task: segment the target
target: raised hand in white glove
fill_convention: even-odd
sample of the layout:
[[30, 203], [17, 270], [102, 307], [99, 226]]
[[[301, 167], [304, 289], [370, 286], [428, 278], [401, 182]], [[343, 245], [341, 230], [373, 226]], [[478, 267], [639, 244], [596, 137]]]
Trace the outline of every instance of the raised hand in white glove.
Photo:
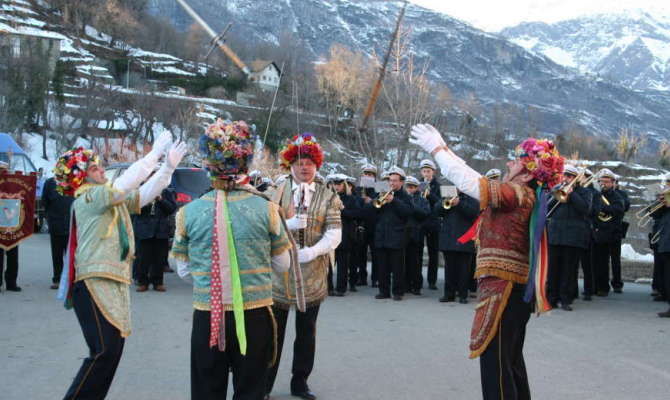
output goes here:
[[185, 142], [180, 141], [173, 144], [172, 145], [166, 156], [166, 163], [168, 167], [172, 169], [176, 169], [186, 153], [187, 151]]
[[432, 153], [437, 148], [446, 145], [439, 131], [437, 131], [431, 124], [416, 124], [411, 129], [410, 143], [420, 146], [425, 152]]
[[154, 157], [158, 160], [170, 147], [173, 143], [172, 135], [170, 131], [164, 130], [156, 139], [153, 144], [152, 149], [149, 154]]
[[286, 220], [288, 230], [292, 230], [305, 229], [307, 226], [307, 215], [305, 214], [296, 214], [295, 216]]
[[315, 252], [312, 248], [306, 247], [308, 248], [304, 248], [298, 249], [298, 262], [301, 263], [306, 263], [310, 262], [316, 258], [316, 256]]

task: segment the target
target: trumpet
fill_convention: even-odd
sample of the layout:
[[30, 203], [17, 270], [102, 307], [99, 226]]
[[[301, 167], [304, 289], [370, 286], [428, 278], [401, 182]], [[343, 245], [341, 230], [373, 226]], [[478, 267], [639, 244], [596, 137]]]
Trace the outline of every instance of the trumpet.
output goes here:
[[388, 196], [389, 195], [393, 192], [392, 191], [388, 191], [390, 192], [387, 192], [382, 196], [379, 197], [373, 201], [373, 205], [374, 207], [379, 209], [380, 208], [384, 205], [384, 202]]
[[592, 184], [596, 178], [596, 175], [593, 175], [588, 178], [584, 180], [580, 184], [581, 186], [585, 188]]
[[[610, 221], [613, 217], [612, 215], [605, 213], [601, 211], [602, 212], [599, 212], [597, 217], [600, 221], [605, 222], [606, 222]], [[611, 204], [610, 203], [607, 198], [603, 195], [601, 195], [601, 200], [605, 205], [609, 206]]]
[[652, 215], [662, 208], [670, 205], [670, 189], [666, 189], [666, 190], [658, 194], [659, 198], [650, 204], [640, 210], [635, 214], [638, 219], [638, 226], [643, 227], [649, 224], [653, 218], [652, 219]]
[[443, 199], [442, 205], [443, 209], [448, 210], [449, 210], [453, 207], [453, 203], [457, 196], [453, 196], [455, 197], [447, 198]]

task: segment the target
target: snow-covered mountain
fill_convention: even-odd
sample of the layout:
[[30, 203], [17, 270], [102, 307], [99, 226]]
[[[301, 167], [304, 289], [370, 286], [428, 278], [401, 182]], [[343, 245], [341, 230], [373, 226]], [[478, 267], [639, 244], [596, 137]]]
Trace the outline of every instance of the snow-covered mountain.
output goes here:
[[[588, 132], [611, 137], [623, 126], [659, 139], [670, 136], [670, 92], [640, 92], [597, 76], [586, 76], [574, 69], [560, 65], [544, 56], [532, 53], [499, 35], [486, 33], [449, 16], [410, 4], [403, 24], [411, 29], [413, 49], [417, 62], [430, 61], [429, 75], [435, 81], [445, 84], [458, 96], [465, 97], [473, 93], [484, 108], [493, 104], [511, 104], [527, 116], [515, 133], [529, 134], [523, 130], [533, 125], [543, 133], [559, 133], [567, 126], [582, 125]], [[221, 31], [231, 21], [235, 32], [251, 42], [261, 41], [278, 43], [282, 32], [289, 31], [304, 41], [315, 58], [325, 56], [332, 43], [340, 43], [357, 50], [383, 53], [399, 12], [399, 2], [374, 2], [347, 0], [216, 0], [189, 0], [190, 4], [217, 30]], [[150, 0], [152, 12], [169, 18], [185, 29], [193, 22], [172, 0]], [[482, 118], [491, 114], [484, 112]]]
[[501, 34], [515, 43], [537, 54], [541, 54], [560, 64], [617, 81], [630, 88], [644, 90], [648, 89], [670, 91], [670, 17], [655, 15], [639, 10], [633, 10], [622, 13], [587, 16], [550, 24], [539, 22], [524, 23], [502, 30]]

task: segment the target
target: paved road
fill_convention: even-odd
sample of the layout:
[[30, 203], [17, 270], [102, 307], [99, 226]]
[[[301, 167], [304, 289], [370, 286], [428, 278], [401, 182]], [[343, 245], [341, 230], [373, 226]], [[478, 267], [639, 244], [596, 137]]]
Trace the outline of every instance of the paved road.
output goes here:
[[[438, 292], [428, 291], [421, 297], [408, 296], [403, 302], [373, 300], [373, 289], [365, 288], [358, 293], [341, 298], [329, 298], [320, 311], [316, 367], [309, 384], [321, 399], [391, 399], [480, 399], [478, 362], [467, 358], [468, 335], [473, 313], [473, 303], [467, 305], [437, 303]], [[534, 398], [543, 400], [586, 399], [670, 399], [670, 321], [657, 318], [655, 314], [667, 305], [650, 302], [648, 286], [626, 284], [625, 293], [589, 303], [577, 302], [572, 313], [557, 311], [529, 322], [525, 354]], [[25, 290], [21, 293], [0, 292], [0, 399], [61, 399], [87, 351], [74, 312], [65, 310], [48, 287], [50, 283], [50, 257], [47, 235], [38, 235], [21, 245], [19, 283]], [[170, 273], [167, 277], [168, 293], [132, 293], [133, 332], [128, 342], [108, 399], [189, 399], [189, 348], [191, 317], [190, 287]], [[277, 400], [288, 400], [291, 345], [286, 349], [275, 392]]]

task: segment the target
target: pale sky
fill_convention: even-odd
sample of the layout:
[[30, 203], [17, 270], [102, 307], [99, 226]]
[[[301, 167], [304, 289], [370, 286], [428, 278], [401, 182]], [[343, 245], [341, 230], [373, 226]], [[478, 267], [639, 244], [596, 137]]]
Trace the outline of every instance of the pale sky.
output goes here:
[[535, 21], [554, 22], [589, 14], [612, 12], [619, 12], [630, 9], [643, 9], [649, 12], [660, 12], [667, 16], [670, 15], [670, 5], [659, 5], [667, 2], [667, 0], [409, 0], [412, 2], [428, 8], [443, 12], [451, 16], [465, 21], [480, 29], [488, 31], [497, 31], [505, 27], [515, 25], [521, 22]]

